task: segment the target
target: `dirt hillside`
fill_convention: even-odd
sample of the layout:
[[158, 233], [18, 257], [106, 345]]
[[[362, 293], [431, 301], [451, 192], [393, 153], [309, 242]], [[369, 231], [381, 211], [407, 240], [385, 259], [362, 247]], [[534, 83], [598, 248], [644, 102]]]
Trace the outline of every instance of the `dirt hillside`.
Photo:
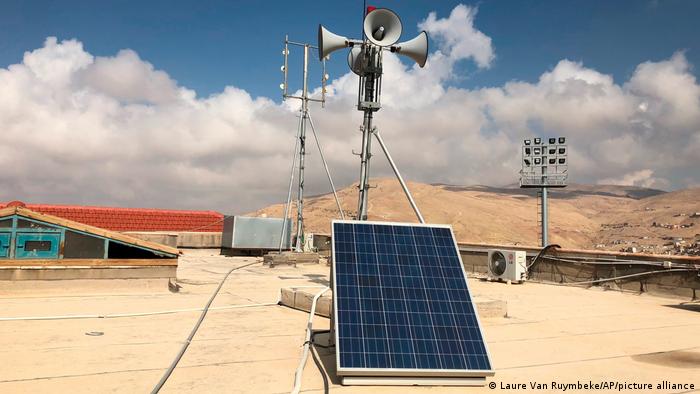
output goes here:
[[[700, 212], [700, 189], [690, 189], [669, 193], [657, 190], [623, 186], [601, 185], [571, 185], [566, 188], [550, 191], [550, 242], [573, 248], [595, 248], [613, 250], [644, 246], [648, 252], [658, 252], [669, 236], [686, 238], [693, 244], [695, 233], [700, 233], [700, 218], [691, 216], [693, 212]], [[537, 245], [539, 236], [537, 191], [533, 189], [521, 189], [516, 186], [499, 188], [483, 186], [460, 186], [437, 184], [433, 185], [409, 182], [409, 186], [427, 222], [452, 224], [459, 242]], [[371, 183], [377, 187], [370, 190], [369, 220], [416, 222], [415, 217], [398, 183], [393, 179], [375, 179]], [[332, 194], [307, 198], [305, 208], [306, 232], [330, 233], [330, 219], [339, 217]], [[353, 185], [338, 191], [346, 216], [353, 216], [357, 208], [357, 187]], [[284, 204], [276, 204], [249, 214], [255, 216], [282, 217]], [[654, 222], [666, 224], [698, 223], [684, 228], [651, 227]]]

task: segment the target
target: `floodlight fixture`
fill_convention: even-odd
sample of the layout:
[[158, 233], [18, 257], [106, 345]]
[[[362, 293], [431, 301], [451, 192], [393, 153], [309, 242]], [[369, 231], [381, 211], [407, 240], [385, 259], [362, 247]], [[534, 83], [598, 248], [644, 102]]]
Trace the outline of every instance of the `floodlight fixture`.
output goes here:
[[568, 173], [568, 163], [566, 158], [567, 150], [565, 137], [546, 138], [544, 141], [549, 144], [542, 144], [543, 139], [538, 137], [533, 139], [535, 147], [531, 150], [534, 154], [530, 155], [530, 140], [524, 140], [523, 151], [523, 160], [521, 172], [520, 186], [524, 188], [537, 188], [541, 190], [538, 194], [541, 198], [541, 220], [542, 247], [548, 245], [548, 225], [547, 190], [551, 187], [565, 187], [567, 183]]

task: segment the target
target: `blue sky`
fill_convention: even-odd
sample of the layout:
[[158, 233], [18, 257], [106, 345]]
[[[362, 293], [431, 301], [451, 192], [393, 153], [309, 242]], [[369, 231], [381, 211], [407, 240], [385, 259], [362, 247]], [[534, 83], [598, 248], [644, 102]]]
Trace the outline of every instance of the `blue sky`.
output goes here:
[[[28, 202], [213, 209], [234, 213], [247, 212], [285, 199], [296, 128], [297, 101], [281, 102], [280, 91], [283, 38], [315, 43], [319, 22], [337, 34], [360, 39], [363, 2], [107, 1], [4, 1], [0, 18], [0, 131], [8, 144], [0, 144], [0, 200], [22, 199]], [[387, 0], [373, 5], [394, 9], [404, 21], [403, 41], [415, 37], [419, 23], [430, 35], [432, 51], [423, 70], [392, 54], [385, 55], [381, 110], [375, 120], [406, 179], [426, 183], [509, 185], [518, 184], [521, 140], [535, 136], [567, 136], [570, 183], [629, 185], [672, 190], [700, 186], [700, 85], [698, 77], [700, 32], [695, 19], [700, 13], [700, 1], [485, 1], [476, 2]], [[356, 109], [357, 77], [346, 69], [346, 51], [337, 51], [329, 63], [329, 96], [324, 110], [314, 104], [312, 112], [336, 185], [343, 188], [357, 182], [359, 159], [351, 153], [359, 149], [358, 129], [362, 116]], [[314, 147], [310, 147], [305, 183], [309, 194], [328, 193], [327, 182]], [[300, 51], [294, 51], [290, 66], [291, 89], [299, 88]], [[382, 158], [372, 162], [372, 177], [394, 175]], [[321, 79], [317, 68], [311, 75], [312, 84]]]
[[[239, 86], [255, 96], [279, 97], [281, 46], [284, 35], [288, 33], [292, 39], [315, 43], [317, 24], [322, 23], [336, 33], [359, 38], [362, 1], [293, 1], [265, 2], [245, 1], [22, 1], [4, 0], [0, 17], [0, 65], [4, 67], [20, 62], [25, 51], [40, 47], [47, 36], [56, 36], [59, 40], [74, 38], [82, 41], [87, 51], [98, 56], [113, 56], [119, 49], [130, 48], [137, 52], [141, 58], [164, 70], [181, 85], [195, 90], [200, 98], [220, 92], [228, 85]], [[463, 2], [479, 8], [474, 26], [492, 38], [496, 59], [489, 69], [477, 70], [471, 62], [460, 62], [458, 75], [450, 84], [469, 88], [501, 85], [510, 80], [535, 81], [545, 71], [554, 67], [560, 59], [580, 60], [584, 65], [613, 76], [618, 83], [626, 81], [639, 63], [669, 58], [676, 50], [684, 50], [689, 62], [697, 66], [700, 62], [700, 26], [696, 18], [700, 13], [700, 2], [691, 0], [625, 1], [495, 1]], [[459, 1], [401, 1], [385, 0], [369, 4], [393, 9], [401, 16], [404, 27], [403, 39], [411, 38], [417, 31], [416, 25], [432, 11], [445, 18]], [[329, 64], [331, 75], [337, 76], [347, 72], [345, 61], [336, 56]]]

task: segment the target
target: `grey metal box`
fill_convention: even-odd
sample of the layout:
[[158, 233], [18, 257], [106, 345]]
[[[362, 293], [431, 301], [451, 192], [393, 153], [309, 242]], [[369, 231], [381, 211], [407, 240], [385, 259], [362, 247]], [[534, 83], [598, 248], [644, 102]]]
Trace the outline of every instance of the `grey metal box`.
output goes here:
[[224, 227], [222, 237], [222, 247], [233, 249], [278, 249], [284, 221], [285, 219], [287, 223], [282, 248], [289, 249], [292, 226], [291, 219], [235, 216], [225, 216], [224, 221]]

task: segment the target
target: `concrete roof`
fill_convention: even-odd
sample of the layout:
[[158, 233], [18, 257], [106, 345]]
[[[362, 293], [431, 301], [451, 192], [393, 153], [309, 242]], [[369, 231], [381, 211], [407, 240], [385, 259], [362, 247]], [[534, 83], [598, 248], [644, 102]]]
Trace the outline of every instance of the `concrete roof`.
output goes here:
[[[658, 383], [665, 381], [700, 384], [700, 306], [657, 297], [531, 283], [512, 285], [469, 279], [473, 294], [508, 301], [509, 318], [481, 319], [497, 375], [487, 380], [496, 384], [540, 382], [615, 381]], [[0, 321], [0, 359], [7, 360], [0, 369], [0, 392], [81, 392], [149, 392], [170, 364], [199, 316], [197, 311], [137, 317], [35, 321]], [[234, 392], [283, 393], [291, 390], [304, 339], [307, 314], [280, 305], [211, 310], [181, 361], [161, 392], [230, 393]], [[134, 287], [115, 280], [107, 288], [103, 282], [55, 282], [26, 289], [14, 288], [11, 295], [0, 288], [1, 318], [19, 316], [126, 313], [195, 308], [203, 306], [227, 270], [255, 259], [223, 257], [207, 251], [188, 252], [181, 258], [177, 276], [182, 287], [179, 293], [167, 293], [162, 283], [141, 283]], [[276, 302], [280, 287], [328, 284], [328, 267], [324, 265], [267, 268], [257, 264], [232, 273], [212, 307]], [[341, 387], [333, 374], [334, 356], [321, 349], [323, 364], [332, 372], [332, 392], [481, 392], [489, 389], [409, 387]], [[302, 391], [323, 392], [322, 379], [310, 357], [304, 373]], [[313, 328], [328, 328], [328, 319], [316, 317]], [[103, 336], [88, 336], [85, 332], [102, 331]]]

